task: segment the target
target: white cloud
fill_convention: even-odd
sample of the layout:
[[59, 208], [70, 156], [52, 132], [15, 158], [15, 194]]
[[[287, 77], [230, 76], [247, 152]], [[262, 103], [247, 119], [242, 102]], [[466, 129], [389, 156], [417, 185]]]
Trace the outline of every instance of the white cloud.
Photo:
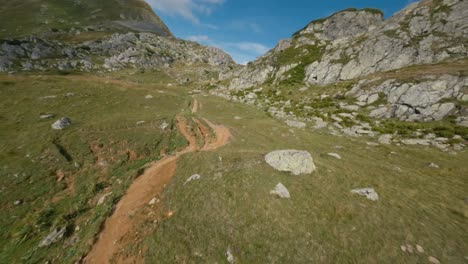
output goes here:
[[193, 35], [187, 37], [188, 40], [195, 41], [200, 43], [206, 45], [217, 47], [223, 50], [231, 55], [236, 62], [241, 64], [245, 64], [266, 53], [270, 49], [262, 44], [254, 42], [249, 42], [245, 41], [241, 42], [229, 42], [217, 41], [212, 39], [208, 36], [204, 35]]
[[249, 51], [253, 53], [258, 54], [260, 55], [265, 53], [269, 50], [268, 47], [265, 46], [259, 43], [247, 42], [241, 42], [237, 43], [231, 43], [240, 50], [245, 51]]
[[197, 14], [209, 15], [213, 12], [213, 8], [224, 3], [225, 0], [147, 0], [148, 4], [150, 4], [156, 10], [169, 15], [176, 16], [180, 16], [190, 21], [195, 24], [201, 24]]
[[187, 39], [191, 41], [193, 41], [205, 43], [209, 41], [210, 40], [208, 36], [204, 35], [196, 35], [192, 36], [189, 36]]

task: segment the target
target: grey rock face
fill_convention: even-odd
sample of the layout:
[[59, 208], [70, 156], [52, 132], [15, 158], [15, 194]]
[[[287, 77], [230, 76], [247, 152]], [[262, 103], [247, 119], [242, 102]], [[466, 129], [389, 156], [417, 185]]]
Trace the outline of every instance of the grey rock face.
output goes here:
[[[278, 59], [286, 49], [297, 49], [307, 45], [321, 51], [318, 59], [305, 66], [305, 82], [313, 84], [324, 85], [343, 80], [349, 80], [378, 72], [393, 70], [413, 65], [437, 63], [449, 59], [465, 58], [468, 54], [468, 50], [465, 44], [468, 40], [468, 29], [466, 25], [468, 18], [468, 1], [452, 1], [448, 3], [443, 3], [430, 0], [412, 4], [387, 20], [382, 21], [382, 15], [374, 11], [365, 10], [357, 11], [345, 11], [339, 12], [327, 18], [312, 22], [303, 29], [295, 34], [293, 38], [286, 41], [282, 41], [273, 49], [250, 65], [233, 74], [234, 79], [230, 86], [231, 89], [242, 89], [262, 84], [271, 78], [277, 79], [278, 74], [286, 65], [278, 64]], [[301, 62], [298, 57], [297, 61], [287, 60], [288, 64]], [[374, 95], [367, 104], [378, 98]], [[305, 54], [310, 51], [304, 50]]]
[[55, 130], [62, 130], [71, 125], [71, 119], [70, 119], [67, 117], [63, 117], [52, 124], [51, 127]]
[[[417, 64], [427, 64], [439, 62], [448, 58], [460, 58], [468, 56], [468, 50], [455, 39], [460, 37], [460, 32], [468, 32], [460, 21], [468, 21], [468, 12], [459, 9], [468, 10], [468, 3], [464, 1], [458, 1], [450, 7], [448, 14], [437, 10], [437, 6], [430, 8], [426, 4], [411, 5], [374, 29], [367, 32], [364, 38], [357, 38], [346, 41], [332, 42], [330, 52], [326, 52], [320, 60], [307, 67], [306, 72], [306, 80], [311, 83], [320, 84], [327, 84], [341, 80], [347, 80], [377, 72], [401, 68]], [[347, 60], [335, 60], [344, 56]], [[401, 25], [410, 25], [408, 30]], [[441, 31], [447, 36], [439, 36]], [[461, 38], [467, 39], [466, 35]]]
[[[206, 47], [194, 42], [160, 36], [152, 33], [127, 33], [123, 34], [115, 34], [104, 39], [74, 44], [70, 43], [63, 43], [53, 40], [49, 40], [36, 37], [31, 37], [19, 40], [11, 41], [0, 40], [0, 72], [18, 68], [10, 68], [17, 64], [24, 65], [20, 70], [33, 70], [56, 69], [66, 70], [73, 69], [86, 71], [95, 70], [104, 70], [113, 71], [130, 67], [149, 69], [167, 66], [177, 61], [190, 65], [194, 63], [203, 62], [213, 66], [219, 66], [220, 70], [234, 64], [233, 60], [223, 51], [214, 47]], [[98, 57], [104, 60], [104, 64], [92, 63], [92, 57]]]
[[265, 157], [265, 161], [276, 170], [281, 171], [290, 172], [295, 175], [305, 174], [309, 174], [313, 172], [316, 168], [314, 163], [312, 157], [309, 152], [305, 151], [293, 150], [279, 150], [268, 153]]
[[372, 188], [363, 188], [359, 189], [355, 189], [351, 190], [351, 193], [360, 194], [358, 195], [366, 196], [366, 198], [370, 200], [375, 201], [379, 200], [379, 197], [376, 191]]
[[373, 95], [381, 93], [386, 96], [387, 105], [383, 106], [371, 111], [370, 116], [380, 118], [397, 118], [404, 121], [436, 121], [440, 120], [456, 111], [456, 105], [451, 102], [443, 102], [444, 99], [456, 100], [464, 96], [463, 87], [466, 87], [468, 83], [468, 78], [451, 75], [443, 75], [436, 78], [432, 76], [423, 77], [417, 82], [402, 82], [390, 79], [374, 87], [363, 89], [359, 88], [366, 83], [364, 81], [358, 84], [347, 94], [361, 100], [367, 100]]
[[285, 199], [290, 198], [290, 194], [288, 190], [282, 183], [278, 183], [273, 190], [270, 191], [270, 194], [278, 197], [281, 198]]
[[365, 33], [379, 25], [383, 20], [383, 14], [379, 13], [376, 13], [364, 10], [346, 10], [334, 14], [324, 20], [313, 21], [303, 30], [299, 32], [300, 35], [307, 34], [315, 34], [319, 39], [332, 40], [350, 37]]

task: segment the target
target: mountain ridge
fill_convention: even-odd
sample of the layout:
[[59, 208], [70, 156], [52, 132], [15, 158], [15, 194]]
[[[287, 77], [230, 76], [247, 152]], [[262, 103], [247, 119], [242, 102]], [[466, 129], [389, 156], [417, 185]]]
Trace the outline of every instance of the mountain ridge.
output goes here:
[[46, 32], [52, 30], [61, 30], [68, 31], [71, 29], [79, 29], [83, 30], [88, 29], [99, 31], [110, 30], [110, 31], [131, 30], [139, 32], [151, 32], [163, 36], [173, 36], [169, 29], [144, 0], [103, 0], [99, 1], [85, 0], [32, 0], [18, 1], [14, 0], [6, 3], [0, 9], [0, 22], [3, 26], [3, 30], [0, 33], [0, 37], [13, 38]]

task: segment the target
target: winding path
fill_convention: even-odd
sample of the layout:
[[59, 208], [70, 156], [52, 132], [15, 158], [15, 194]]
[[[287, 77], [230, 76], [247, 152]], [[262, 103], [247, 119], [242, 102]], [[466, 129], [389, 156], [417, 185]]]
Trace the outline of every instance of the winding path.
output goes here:
[[[196, 136], [192, 134], [188, 128], [186, 119], [178, 115], [177, 120], [177, 127], [181, 134], [186, 138], [189, 143], [187, 147], [173, 155], [165, 157], [163, 159], [153, 162], [145, 172], [133, 182], [125, 194], [117, 204], [113, 213], [106, 221], [103, 229], [88, 255], [84, 259], [84, 263], [109, 263], [109, 261], [123, 244], [122, 239], [126, 234], [134, 228], [135, 222], [131, 217], [138, 211], [145, 207], [152, 198], [158, 196], [163, 190], [166, 184], [170, 181], [176, 170], [176, 162], [179, 157], [187, 153], [198, 151], [211, 151], [221, 147], [227, 144], [231, 136], [229, 129], [221, 125], [216, 125], [206, 119], [202, 119], [209, 125], [215, 135], [213, 139], [209, 133], [201, 133], [203, 141], [203, 146], [198, 146]], [[194, 118], [196, 128], [201, 130], [203, 125], [198, 119]], [[191, 112], [196, 113], [198, 103], [195, 98], [193, 107]]]

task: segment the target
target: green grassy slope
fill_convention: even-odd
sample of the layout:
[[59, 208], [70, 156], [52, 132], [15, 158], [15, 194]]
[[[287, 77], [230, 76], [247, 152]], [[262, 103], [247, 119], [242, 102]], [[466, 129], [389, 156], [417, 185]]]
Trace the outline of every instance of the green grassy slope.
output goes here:
[[4, 2], [0, 8], [0, 22], [2, 26], [0, 30], [0, 37], [14, 37], [23, 36], [50, 30], [51, 28], [62, 29], [79, 28], [107, 23], [111, 21], [123, 20], [138, 21], [146, 22], [155, 26], [161, 35], [171, 35], [169, 30], [146, 2], [142, 0], [102, 0], [98, 1], [90, 0], [83, 0], [79, 1], [71, 0], [13, 0]]
[[[236, 263], [425, 263], [430, 255], [446, 263], [463, 263], [468, 239], [468, 206], [466, 202], [467, 179], [466, 152], [450, 155], [431, 148], [384, 146], [368, 146], [366, 139], [351, 139], [308, 130], [292, 129], [246, 105], [225, 102], [213, 97], [204, 98], [198, 100], [203, 106], [198, 114], [228, 126], [233, 134], [232, 143], [216, 152], [188, 154], [179, 160], [176, 175], [164, 194], [162, 213], [171, 211], [174, 215], [155, 224], [151, 222], [141, 230], [149, 235], [141, 247], [128, 249], [135, 254], [140, 249], [146, 249], [146, 263], [156, 263], [172, 260], [176, 263], [199, 263], [224, 262], [226, 249], [230, 248]], [[275, 171], [264, 162], [264, 154], [274, 150], [291, 148], [308, 150], [314, 158], [318, 170], [311, 175], [297, 176]], [[350, 193], [351, 188], [374, 187], [381, 197], [380, 201], [372, 202], [363, 197]], [[268, 193], [280, 181], [290, 190], [291, 200], [279, 200]], [[426, 253], [411, 254], [402, 252], [400, 245], [422, 245]], [[201, 180], [184, 185], [185, 180], [195, 172], [203, 176]], [[344, 159], [340, 160], [325, 155], [329, 152], [339, 153]], [[426, 166], [431, 162], [439, 164], [441, 169], [433, 169]], [[240, 116], [242, 120], [235, 120], [233, 116]]]
[[[198, 96], [199, 110], [195, 115], [228, 126], [233, 136], [230, 144], [212, 152], [196, 152], [182, 156], [177, 163], [176, 174], [162, 195], [160, 206], [146, 208], [149, 219], [138, 228], [137, 241], [128, 244], [127, 254], [135, 256], [141, 253], [147, 263], [224, 263], [226, 250], [230, 248], [236, 263], [423, 263], [432, 255], [444, 263], [464, 263], [468, 238], [468, 206], [466, 202], [467, 178], [466, 151], [451, 154], [427, 147], [369, 146], [367, 141], [372, 139], [334, 136], [322, 131], [292, 129], [251, 106], [227, 102], [221, 98]], [[169, 152], [184, 146], [185, 142], [175, 130], [162, 131], [157, 127], [163, 119], [171, 124], [175, 114], [188, 109], [191, 98], [188, 93], [195, 86], [168, 86], [173, 80], [160, 72], [144, 73], [126, 71], [105, 76], [84, 75], [0, 76], [0, 116], [0, 208], [4, 213], [0, 221], [0, 263], [31, 263], [46, 262], [73, 263], [87, 252], [104, 219], [146, 162], [158, 159], [161, 148]], [[275, 171], [264, 162], [264, 155], [273, 150], [291, 148], [309, 150], [318, 169], [311, 175], [296, 176]], [[37, 115], [50, 112], [70, 117], [74, 123], [70, 128], [59, 132], [49, 129], [53, 120], [40, 120]], [[56, 226], [67, 226], [68, 231], [64, 239], [46, 248], [37, 248], [38, 242]], [[351, 188], [374, 187], [381, 197], [376, 203], [350, 193]], [[279, 181], [290, 190], [291, 199], [281, 200], [268, 194]], [[400, 245], [423, 246], [425, 253], [403, 253]], [[184, 186], [185, 180], [196, 172], [203, 177]], [[102, 205], [96, 206], [97, 199], [108, 192], [113, 192]], [[328, 156], [328, 152], [339, 153], [343, 159], [339, 160]], [[430, 162], [438, 164], [440, 169], [428, 168]], [[60, 169], [66, 176], [59, 182]], [[107, 161], [108, 167], [98, 165], [103, 160]], [[22, 205], [14, 205], [15, 200], [23, 200]], [[154, 99], [143, 99], [148, 94], [154, 95]], [[51, 99], [39, 99], [50, 95], [58, 96]], [[139, 121], [147, 121], [141, 125], [135, 125]], [[76, 94], [66, 97], [67, 92]], [[74, 168], [75, 161], [81, 165]]]
[[[176, 131], [174, 117], [186, 104], [187, 98], [176, 92], [179, 88], [173, 87], [169, 90], [166, 84], [170, 79], [162, 73], [156, 72], [147, 77], [147, 84], [120, 81], [108, 82], [107, 77], [86, 75], [62, 76], [46, 76], [42, 75], [14, 76], [0, 75], [0, 159], [0, 208], [3, 212], [0, 221], [0, 263], [36, 263], [48, 260], [54, 263], [72, 263], [86, 253], [101, 224], [138, 172], [147, 162], [159, 159], [161, 151], [169, 153], [186, 144], [185, 139]], [[50, 233], [50, 228], [67, 226], [67, 234], [76, 235], [77, 241], [69, 237], [68, 242], [44, 248], [37, 247], [41, 239]], [[72, 126], [62, 131], [51, 130], [51, 124], [63, 115], [72, 119]], [[98, 198], [109, 192], [113, 192], [102, 205], [96, 205]], [[43, 120], [38, 117], [42, 113], [54, 113], [56, 118]], [[161, 122], [167, 122], [170, 126], [165, 130], [160, 129]], [[153, 99], [144, 99], [147, 94], [153, 95]], [[56, 96], [56, 98], [40, 99], [45, 96]], [[22, 201], [22, 205], [13, 205], [17, 200]], [[80, 226], [80, 232], [73, 231]], [[137, 125], [140, 120], [146, 123]], [[133, 78], [142, 78], [137, 75]]]

